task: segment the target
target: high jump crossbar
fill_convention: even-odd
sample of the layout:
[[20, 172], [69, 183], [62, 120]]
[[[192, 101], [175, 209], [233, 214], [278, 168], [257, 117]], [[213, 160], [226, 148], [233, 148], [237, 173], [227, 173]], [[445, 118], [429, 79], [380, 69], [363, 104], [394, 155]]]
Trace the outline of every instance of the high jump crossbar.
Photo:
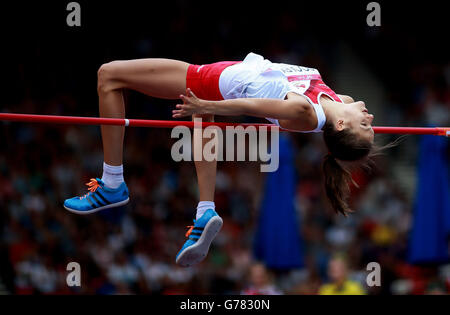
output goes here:
[[[11, 121], [20, 122], [39, 123], [62, 124], [93, 125], [111, 125], [133, 127], [168, 128], [173, 128], [179, 126], [185, 126], [189, 128], [194, 128], [194, 121], [175, 121], [155, 120], [111, 118], [87, 117], [67, 116], [45, 115], [6, 113], [0, 113], [0, 121]], [[373, 129], [376, 134], [408, 134], [445, 136], [450, 137], [450, 127], [400, 127], [378, 126], [374, 126]], [[253, 126], [257, 128], [262, 127], [271, 127], [276, 125], [271, 124], [255, 123], [235, 123], [213, 122], [202, 122], [202, 127], [215, 126], [224, 129], [228, 126], [236, 127], [237, 126], [242, 126], [244, 127]], [[290, 131], [282, 128], [281, 127], [279, 131]]]

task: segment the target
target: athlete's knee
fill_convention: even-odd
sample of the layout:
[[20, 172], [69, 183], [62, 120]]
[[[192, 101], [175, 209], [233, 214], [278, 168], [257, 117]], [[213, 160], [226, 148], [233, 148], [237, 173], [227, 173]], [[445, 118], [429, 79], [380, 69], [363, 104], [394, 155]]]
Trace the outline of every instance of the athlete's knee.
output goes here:
[[120, 61], [111, 61], [113, 62], [106, 63], [100, 66], [100, 67], [97, 74], [98, 81], [97, 79], [97, 87], [99, 92], [107, 92], [117, 88], [114, 83], [116, 81], [117, 77], [117, 70], [120, 65]]

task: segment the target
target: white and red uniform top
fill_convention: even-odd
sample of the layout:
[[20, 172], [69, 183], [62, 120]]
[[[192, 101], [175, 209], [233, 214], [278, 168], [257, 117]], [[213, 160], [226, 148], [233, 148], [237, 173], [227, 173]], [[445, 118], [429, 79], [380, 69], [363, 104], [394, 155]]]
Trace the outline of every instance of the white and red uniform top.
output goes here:
[[[317, 126], [314, 130], [305, 132], [320, 132], [326, 120], [324, 112], [320, 103], [320, 98], [323, 93], [333, 100], [338, 102], [342, 102], [335, 92], [328, 87], [323, 81], [319, 72], [317, 69], [281, 63], [273, 63], [259, 55], [254, 53], [249, 53], [243, 61], [226, 67], [221, 73], [219, 79], [219, 89], [223, 99], [246, 98], [264, 98], [285, 99], [288, 92], [293, 92], [305, 97], [315, 110], [318, 120]], [[278, 119], [266, 118], [266, 119], [279, 126]]]

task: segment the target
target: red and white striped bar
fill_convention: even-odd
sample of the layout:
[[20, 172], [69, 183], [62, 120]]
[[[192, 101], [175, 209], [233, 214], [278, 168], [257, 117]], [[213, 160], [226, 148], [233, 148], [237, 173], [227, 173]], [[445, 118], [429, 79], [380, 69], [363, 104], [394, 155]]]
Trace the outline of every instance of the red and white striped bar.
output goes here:
[[[53, 115], [39, 115], [27, 114], [5, 113], [0, 113], [0, 121], [11, 121], [20, 122], [39, 123], [62, 124], [97, 125], [111, 125], [135, 127], [166, 128], [173, 128], [177, 126], [185, 126], [189, 128], [194, 128], [194, 121], [175, 121], [155, 120], [133, 119], [100, 118], [96, 117], [59, 116]], [[445, 136], [450, 137], [450, 127], [398, 127], [377, 126], [373, 127], [375, 134], [403, 134], [432, 135]], [[249, 123], [231, 123], [209, 122], [203, 122], [201, 127], [213, 126], [217, 126], [224, 130], [228, 126], [244, 126], [242, 127], [253, 126], [257, 128], [264, 126], [269, 127], [276, 125], [271, 124]], [[284, 129], [280, 128], [280, 131], [289, 131]]]

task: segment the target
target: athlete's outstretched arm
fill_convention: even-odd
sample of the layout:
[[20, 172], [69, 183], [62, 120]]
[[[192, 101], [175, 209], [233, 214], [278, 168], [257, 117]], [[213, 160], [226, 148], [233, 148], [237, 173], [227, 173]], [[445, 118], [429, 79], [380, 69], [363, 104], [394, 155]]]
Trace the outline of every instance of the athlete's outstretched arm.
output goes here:
[[188, 88], [187, 93], [190, 96], [180, 95], [184, 103], [178, 104], [173, 112], [173, 117], [178, 118], [188, 116], [194, 114], [211, 114], [227, 116], [231, 116], [246, 115], [265, 118], [266, 117], [277, 119], [284, 119], [289, 120], [301, 117], [305, 118], [305, 115], [311, 115], [312, 106], [302, 97], [283, 100], [275, 99], [251, 98], [241, 98], [218, 101], [208, 101], [199, 99]]

